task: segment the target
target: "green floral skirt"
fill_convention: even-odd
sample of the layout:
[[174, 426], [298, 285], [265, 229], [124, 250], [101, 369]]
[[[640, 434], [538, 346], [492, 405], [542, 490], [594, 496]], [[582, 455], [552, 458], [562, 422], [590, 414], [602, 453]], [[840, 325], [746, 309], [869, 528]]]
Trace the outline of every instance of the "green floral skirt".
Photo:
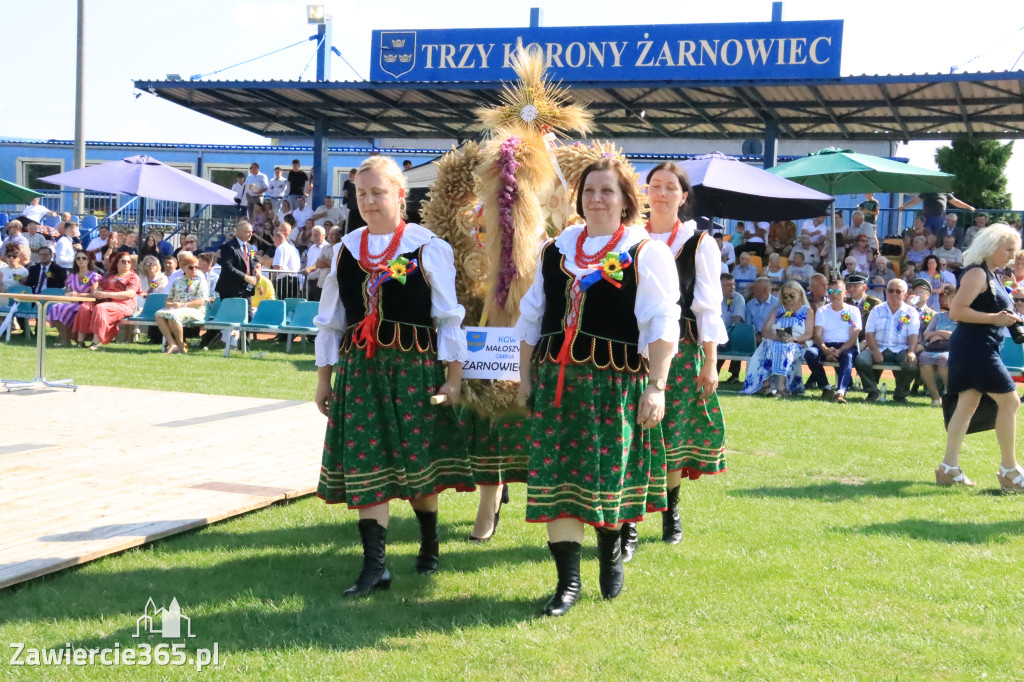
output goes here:
[[482, 417], [472, 410], [464, 407], [460, 425], [468, 451], [468, 456], [476, 485], [500, 485], [513, 482], [522, 483], [527, 481], [528, 451], [527, 416]]
[[464, 448], [452, 439], [458, 437], [457, 415], [451, 406], [431, 406], [429, 399], [444, 382], [444, 368], [435, 356], [380, 347], [372, 359], [368, 359], [363, 350], [356, 348], [342, 354], [336, 367], [317, 495], [328, 503], [346, 502], [350, 508], [372, 506], [395, 498], [408, 499], [429, 495], [450, 488], [465, 491], [474, 489], [473, 476]]
[[606, 526], [642, 520], [646, 512], [661, 511], [667, 509], [666, 488], [667, 465], [661, 426], [645, 431], [636, 422], [639, 400], [647, 384], [647, 375], [598, 369], [590, 365], [570, 365], [566, 367], [561, 407], [554, 406], [559, 365], [551, 363], [535, 365], [536, 379], [531, 399], [534, 418], [528, 421], [527, 522], [548, 522], [563, 518], [574, 518], [594, 526]]
[[668, 389], [666, 393], [666, 415], [662, 423], [669, 471], [682, 471], [683, 475], [695, 480], [702, 475], [712, 475], [727, 470], [724, 455], [725, 426], [717, 393], [712, 394], [706, 401], [700, 401], [695, 381], [705, 362], [704, 349], [697, 343], [680, 342], [679, 351], [672, 361]]

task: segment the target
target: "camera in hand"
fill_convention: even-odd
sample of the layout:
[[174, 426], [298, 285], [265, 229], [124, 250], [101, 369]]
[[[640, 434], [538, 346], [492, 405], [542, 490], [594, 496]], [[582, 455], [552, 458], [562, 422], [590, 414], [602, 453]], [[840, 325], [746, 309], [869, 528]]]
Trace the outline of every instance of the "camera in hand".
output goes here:
[[1024, 322], [1019, 321], [1008, 327], [1010, 336], [1013, 341], [1018, 344], [1024, 344]]

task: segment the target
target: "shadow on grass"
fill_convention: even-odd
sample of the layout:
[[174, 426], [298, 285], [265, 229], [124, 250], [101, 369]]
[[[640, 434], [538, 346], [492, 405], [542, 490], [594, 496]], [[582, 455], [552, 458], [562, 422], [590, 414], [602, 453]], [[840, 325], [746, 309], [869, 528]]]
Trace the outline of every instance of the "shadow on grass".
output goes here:
[[[837, 502], [866, 497], [884, 498], [897, 497], [922, 497], [949, 493], [939, 488], [922, 485], [922, 481], [888, 480], [884, 481], [870, 481], [854, 483], [830, 482], [804, 486], [782, 487], [761, 487], [730, 491], [727, 494], [733, 497], [751, 497], [758, 498], [767, 497], [816, 500], [827, 502]], [[908, 490], [913, 486], [920, 486], [919, 490]]]
[[1024, 521], [1009, 521], [986, 523], [958, 522], [954, 523], [919, 519], [907, 519], [899, 522], [871, 524], [857, 529], [842, 529], [848, 533], [855, 532], [861, 534], [899, 536], [920, 540], [947, 543], [985, 544], [992, 542], [1005, 542], [1013, 536], [1024, 535]]

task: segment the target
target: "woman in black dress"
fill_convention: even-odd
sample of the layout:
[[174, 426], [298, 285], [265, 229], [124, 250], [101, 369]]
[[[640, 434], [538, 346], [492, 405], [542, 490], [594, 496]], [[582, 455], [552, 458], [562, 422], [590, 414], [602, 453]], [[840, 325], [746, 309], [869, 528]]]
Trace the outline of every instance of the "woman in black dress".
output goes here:
[[948, 365], [949, 384], [947, 394], [959, 394], [956, 409], [947, 426], [947, 442], [944, 460], [935, 472], [938, 485], [975, 485], [959, 468], [959, 453], [971, 419], [984, 393], [994, 400], [998, 408], [995, 425], [1001, 456], [998, 479], [1003, 491], [1024, 492], [1024, 470], [1018, 465], [1014, 450], [1016, 413], [1020, 403], [1013, 381], [1002, 362], [999, 351], [1004, 329], [1020, 321], [1013, 311], [1012, 302], [1002, 283], [993, 275], [994, 271], [1011, 263], [1021, 247], [1021, 236], [1008, 226], [1001, 223], [988, 227], [977, 236], [964, 256], [964, 265], [958, 293], [951, 304], [950, 317], [959, 323], [951, 338]]

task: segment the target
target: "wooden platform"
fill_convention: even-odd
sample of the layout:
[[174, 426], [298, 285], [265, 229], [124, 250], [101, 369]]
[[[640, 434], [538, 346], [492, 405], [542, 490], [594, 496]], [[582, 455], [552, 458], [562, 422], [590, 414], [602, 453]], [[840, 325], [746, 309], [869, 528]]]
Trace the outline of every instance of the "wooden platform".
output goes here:
[[0, 394], [0, 413], [5, 428], [0, 438], [0, 588], [168, 536], [314, 491], [318, 477], [325, 420], [312, 403], [81, 386], [77, 393], [53, 389]]

